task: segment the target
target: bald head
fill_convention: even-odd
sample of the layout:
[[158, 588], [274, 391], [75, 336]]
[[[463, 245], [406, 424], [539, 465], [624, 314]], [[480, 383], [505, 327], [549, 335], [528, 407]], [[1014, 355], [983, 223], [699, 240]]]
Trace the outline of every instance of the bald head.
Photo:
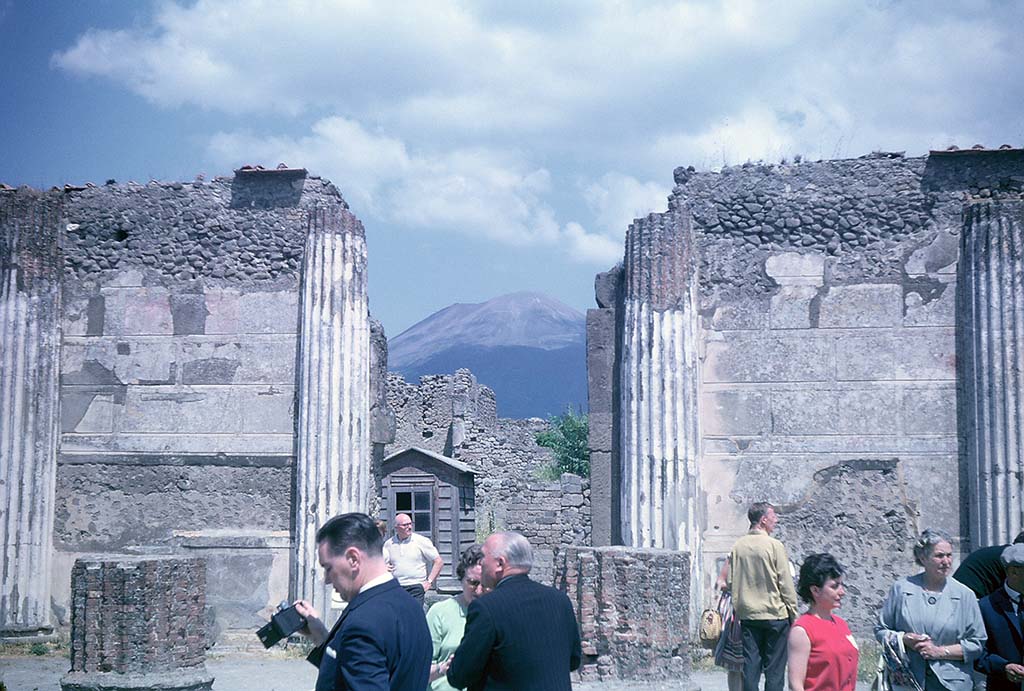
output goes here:
[[532, 549], [526, 538], [519, 533], [512, 531], [493, 533], [486, 539], [482, 547], [484, 557], [481, 562], [482, 572], [482, 580], [485, 587], [492, 588], [505, 577], [529, 573], [532, 567], [533, 561]]
[[408, 539], [412, 532], [413, 526], [411, 517], [408, 514], [400, 513], [395, 516], [394, 524], [397, 537], [402, 540]]

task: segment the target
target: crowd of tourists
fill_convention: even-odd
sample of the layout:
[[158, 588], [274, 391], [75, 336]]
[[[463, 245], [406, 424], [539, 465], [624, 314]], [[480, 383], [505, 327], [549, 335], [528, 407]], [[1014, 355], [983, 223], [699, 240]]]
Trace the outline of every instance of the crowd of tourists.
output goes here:
[[[896, 579], [881, 606], [873, 629], [881, 652], [873, 686], [874, 691], [968, 691], [986, 684], [989, 691], [1020, 691], [1024, 675], [1022, 656], [1021, 600], [1024, 586], [1024, 531], [1011, 544], [988, 547], [970, 553], [954, 574], [952, 538], [940, 530], [925, 530], [913, 545], [913, 556], [922, 572]], [[715, 650], [715, 662], [728, 671], [730, 691], [758, 691], [763, 674], [765, 691], [782, 691], [787, 680], [790, 691], [855, 691], [860, 650], [846, 622], [836, 612], [845, 596], [844, 567], [829, 553], [810, 554], [802, 561], [794, 588], [793, 572], [783, 543], [771, 536], [779, 520], [772, 505], [759, 501], [748, 509], [750, 530], [735, 543], [718, 579], [722, 631]], [[798, 616], [797, 597], [807, 604], [806, 612]]]
[[301, 631], [316, 644], [307, 659], [318, 668], [316, 691], [371, 690], [410, 691], [464, 689], [571, 690], [570, 674], [582, 661], [580, 632], [572, 605], [565, 593], [529, 579], [533, 558], [531, 545], [523, 535], [510, 531], [493, 533], [482, 543], [465, 550], [455, 570], [462, 588], [456, 597], [438, 601], [424, 615], [424, 594], [433, 588], [444, 563], [430, 540], [413, 532], [413, 521], [407, 513], [395, 515], [395, 535], [385, 541], [386, 526], [361, 513], [349, 513], [329, 519], [316, 534], [317, 554], [326, 581], [347, 604], [330, 631], [310, 602], [301, 599], [294, 604], [307, 623]]

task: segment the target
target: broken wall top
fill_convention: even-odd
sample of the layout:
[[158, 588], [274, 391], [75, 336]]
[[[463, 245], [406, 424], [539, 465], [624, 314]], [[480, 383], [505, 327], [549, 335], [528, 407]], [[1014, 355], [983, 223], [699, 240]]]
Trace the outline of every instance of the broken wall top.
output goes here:
[[205, 181], [108, 184], [101, 186], [70, 187], [41, 192], [25, 188], [0, 190], [0, 203], [10, 207], [30, 198], [63, 208], [60, 232], [64, 253], [64, 279], [74, 282], [102, 283], [111, 272], [138, 271], [145, 275], [147, 284], [179, 283], [203, 278], [206, 283], [250, 282], [296, 284], [312, 209], [330, 216], [339, 230], [364, 236], [364, 230], [335, 186], [322, 178], [302, 174], [275, 175], [275, 171], [259, 171]]

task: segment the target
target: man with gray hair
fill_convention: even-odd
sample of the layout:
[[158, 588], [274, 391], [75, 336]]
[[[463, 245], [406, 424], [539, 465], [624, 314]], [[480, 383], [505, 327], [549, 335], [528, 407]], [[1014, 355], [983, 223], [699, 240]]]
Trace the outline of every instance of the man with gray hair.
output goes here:
[[577, 669], [581, 662], [581, 638], [572, 605], [564, 593], [531, 580], [528, 575], [533, 563], [532, 549], [527, 539], [517, 532], [500, 532], [491, 535], [483, 544], [482, 584], [493, 591], [474, 600], [469, 606], [463, 639], [455, 653], [447, 673], [448, 682], [455, 687], [482, 690], [544, 689], [548, 691], [571, 690], [570, 671]]

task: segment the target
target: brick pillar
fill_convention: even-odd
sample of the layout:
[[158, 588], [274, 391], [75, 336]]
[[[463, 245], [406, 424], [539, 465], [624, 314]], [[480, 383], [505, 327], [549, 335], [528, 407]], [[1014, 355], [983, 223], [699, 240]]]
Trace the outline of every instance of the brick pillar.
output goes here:
[[680, 688], [688, 689], [691, 669], [689, 624], [691, 603], [690, 582], [691, 557], [688, 552], [620, 547], [578, 547], [562, 546], [556, 566], [556, 586], [565, 591], [573, 603], [581, 630], [583, 659], [579, 673], [582, 680], [672, 680], [680, 683]]
[[961, 422], [968, 472], [970, 536], [973, 547], [1009, 543], [1024, 526], [1024, 202], [987, 202], [970, 204], [964, 209], [963, 242], [959, 268], [959, 373], [961, 392]]
[[128, 557], [122, 559], [84, 558], [77, 560], [72, 572], [71, 670], [61, 681], [62, 691], [105, 691], [135, 689], [160, 689], [166, 691], [210, 691], [214, 680], [205, 667], [205, 631], [206, 569], [203, 559]]

